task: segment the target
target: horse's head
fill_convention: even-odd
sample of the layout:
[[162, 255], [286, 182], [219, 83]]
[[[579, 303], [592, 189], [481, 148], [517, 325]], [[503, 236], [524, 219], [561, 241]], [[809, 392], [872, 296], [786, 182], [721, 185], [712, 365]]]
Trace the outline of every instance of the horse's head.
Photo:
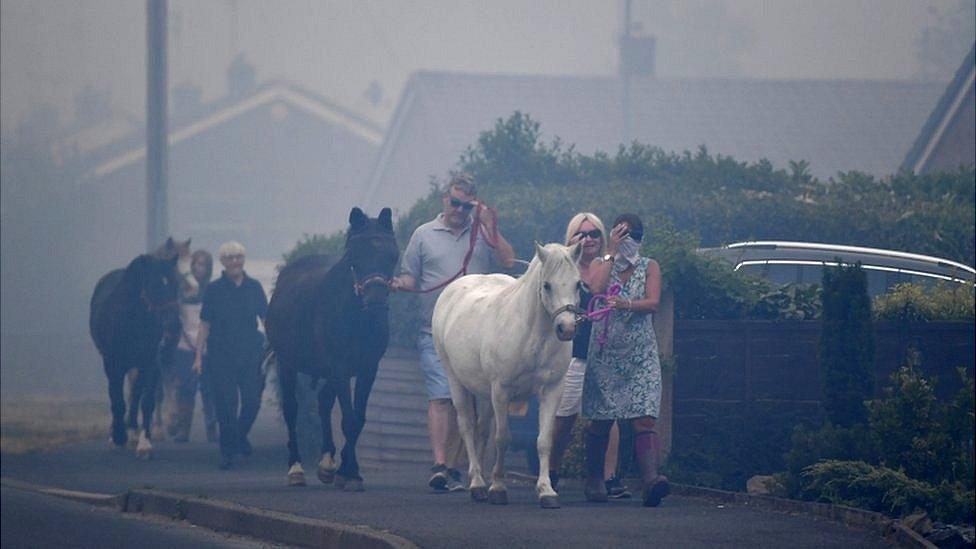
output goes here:
[[579, 311], [580, 293], [582, 286], [581, 277], [577, 262], [582, 250], [581, 244], [568, 247], [553, 243], [545, 246], [536, 243], [536, 255], [540, 264], [539, 294], [543, 305], [552, 321], [557, 337], [564, 341], [572, 340], [575, 335], [576, 323], [576, 316]]
[[154, 258], [165, 260], [178, 259], [174, 264], [174, 269], [178, 276], [180, 281], [184, 286], [184, 291], [186, 295], [195, 295], [199, 289], [199, 285], [196, 279], [192, 274], [192, 255], [190, 246], [191, 238], [181, 242], [174, 241], [172, 237], [168, 237], [167, 241], [151, 254]]
[[145, 307], [152, 313], [162, 318], [174, 315], [178, 312], [177, 301], [179, 293], [180, 279], [176, 266], [179, 259], [176, 255], [168, 259], [163, 259], [150, 255], [144, 255], [137, 258], [132, 262], [127, 270], [127, 275], [132, 281], [132, 290], [138, 294], [138, 298]]
[[370, 218], [358, 207], [351, 210], [349, 218], [349, 226], [345, 247], [345, 259], [349, 264], [353, 279], [354, 292], [362, 301], [365, 308], [386, 307], [390, 290], [389, 283], [399, 258], [399, 253], [393, 229], [391, 208], [384, 208], [377, 218]]

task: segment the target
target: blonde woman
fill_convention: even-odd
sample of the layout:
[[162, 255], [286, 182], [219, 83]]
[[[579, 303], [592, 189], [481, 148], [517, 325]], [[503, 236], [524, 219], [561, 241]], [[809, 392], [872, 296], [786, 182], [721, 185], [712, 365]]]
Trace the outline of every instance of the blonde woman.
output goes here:
[[[562, 457], [569, 442], [572, 430], [581, 409], [581, 397], [583, 388], [591, 329], [591, 322], [584, 322], [578, 326], [573, 342], [572, 358], [565, 379], [563, 393], [557, 411], [553, 439], [553, 450], [550, 456], [550, 476], [554, 489], [558, 483]], [[599, 263], [606, 256], [616, 254], [616, 242], [608, 242], [604, 225], [598, 216], [589, 212], [576, 213], [568, 224], [565, 237], [566, 246], [582, 242], [582, 253], [578, 263], [583, 281], [588, 284], [593, 277], [590, 267], [595, 260]], [[620, 498], [631, 497], [614, 474], [617, 462], [618, 431], [614, 428], [606, 453], [604, 477], [609, 497]], [[580, 307], [584, 309], [588, 306], [591, 296], [587, 287], [581, 293]]]

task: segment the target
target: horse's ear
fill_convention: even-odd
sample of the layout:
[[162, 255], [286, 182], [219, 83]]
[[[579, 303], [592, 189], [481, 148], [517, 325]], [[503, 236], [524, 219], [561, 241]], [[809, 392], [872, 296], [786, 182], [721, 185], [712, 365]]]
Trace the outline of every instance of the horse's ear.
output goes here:
[[366, 225], [368, 218], [364, 212], [358, 207], [353, 207], [349, 215], [349, 222], [352, 229], [356, 230], [360, 229]]
[[171, 250], [175, 248], [175, 243], [172, 237], [168, 237], [164, 245], [165, 249], [167, 250]]
[[536, 254], [539, 258], [541, 262], [546, 262], [548, 252], [545, 249], [540, 243], [535, 241]]
[[578, 263], [580, 258], [582, 254], [582, 240], [573, 246], [570, 251], [574, 261]]
[[381, 227], [393, 233], [392, 212], [390, 208], [387, 207], [382, 209], [379, 215], [378, 220]]

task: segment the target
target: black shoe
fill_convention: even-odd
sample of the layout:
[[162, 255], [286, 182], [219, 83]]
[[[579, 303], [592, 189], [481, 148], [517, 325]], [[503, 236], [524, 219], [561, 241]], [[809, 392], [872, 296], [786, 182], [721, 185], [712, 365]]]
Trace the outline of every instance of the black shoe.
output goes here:
[[446, 484], [446, 488], [449, 492], [453, 492], [464, 491], [465, 488], [461, 481], [461, 475], [460, 471], [452, 468], [448, 468], [447, 471], [449, 479]]
[[229, 470], [233, 469], [234, 464], [233, 463], [233, 458], [230, 456], [222, 456], [221, 461], [219, 465], [219, 470]]
[[427, 485], [436, 491], [448, 491], [448, 482], [450, 478], [447, 467], [443, 464], [435, 464], [431, 469], [432, 474]]
[[239, 445], [239, 451], [241, 455], [245, 456], [249, 456], [253, 453], [253, 449], [251, 445], [246, 437], [245, 437], [240, 440]]
[[626, 499], [632, 497], [632, 495], [622, 483], [618, 477], [615, 476], [605, 482], [608, 498], [613, 499]]

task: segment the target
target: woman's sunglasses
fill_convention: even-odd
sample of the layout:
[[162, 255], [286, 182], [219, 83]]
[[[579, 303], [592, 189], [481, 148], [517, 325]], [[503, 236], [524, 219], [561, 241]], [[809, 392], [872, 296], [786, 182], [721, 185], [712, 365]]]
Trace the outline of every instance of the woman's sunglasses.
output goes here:
[[602, 234], [600, 230], [596, 229], [588, 231], [579, 231], [574, 235], [580, 237], [580, 241], [581, 240], [588, 237], [595, 240], [601, 238]]
[[471, 202], [464, 202], [453, 197], [450, 198], [450, 203], [453, 208], [461, 207], [465, 212], [469, 212], [475, 207], [475, 203]]

